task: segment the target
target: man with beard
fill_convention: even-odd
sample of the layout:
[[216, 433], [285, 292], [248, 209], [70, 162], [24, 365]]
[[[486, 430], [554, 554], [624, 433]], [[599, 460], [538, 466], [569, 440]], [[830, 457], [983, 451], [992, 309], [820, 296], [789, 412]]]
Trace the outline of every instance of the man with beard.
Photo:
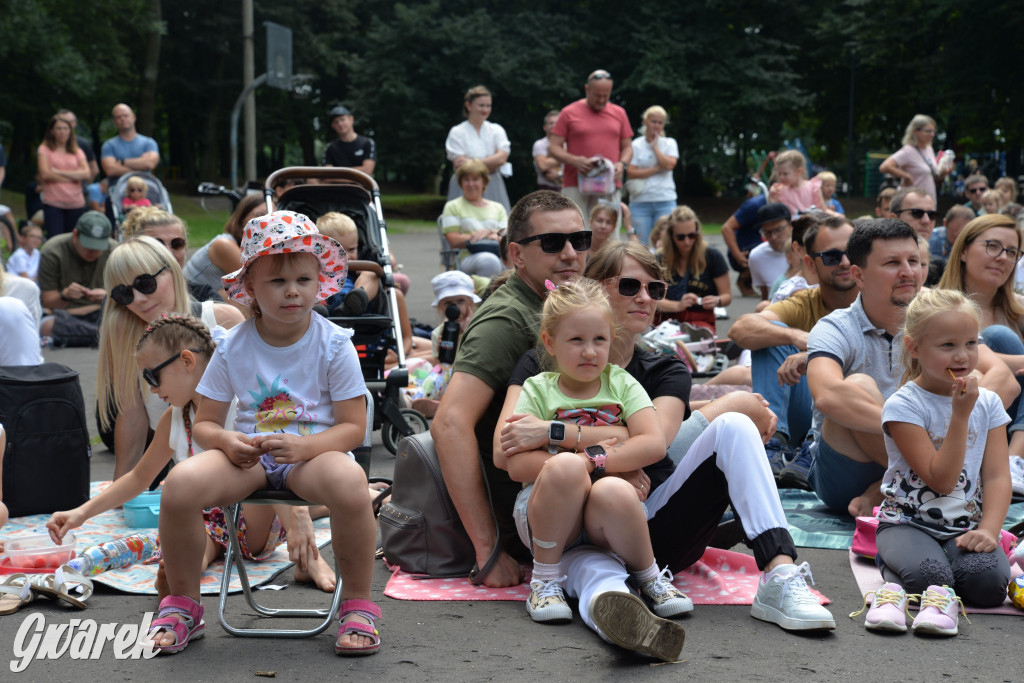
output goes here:
[[765, 446], [773, 474], [794, 484], [806, 486], [806, 473], [810, 463], [810, 453], [801, 443], [811, 424], [811, 398], [806, 379], [808, 333], [820, 319], [833, 311], [846, 308], [854, 301], [858, 293], [845, 252], [853, 227], [846, 217], [829, 217], [807, 229], [803, 236], [806, 266], [817, 274], [819, 286], [801, 291], [758, 312], [741, 316], [730, 329], [729, 336], [737, 345], [752, 351], [752, 389], [763, 396], [779, 419], [776, 434]]
[[[882, 434], [881, 411], [885, 400], [899, 387], [902, 374], [903, 328], [906, 309], [922, 285], [923, 275], [916, 231], [904, 221], [890, 218], [872, 221], [855, 228], [849, 239], [846, 250], [852, 276], [861, 291], [849, 308], [837, 310], [819, 320], [807, 338], [807, 378], [814, 406], [809, 484], [830, 510], [855, 515], [870, 515], [883, 498], [879, 487], [888, 462]], [[1011, 386], [1015, 381], [1007, 366], [985, 346], [979, 346], [977, 371], [982, 375], [978, 383], [998, 393], [1006, 405], [1018, 391]]]

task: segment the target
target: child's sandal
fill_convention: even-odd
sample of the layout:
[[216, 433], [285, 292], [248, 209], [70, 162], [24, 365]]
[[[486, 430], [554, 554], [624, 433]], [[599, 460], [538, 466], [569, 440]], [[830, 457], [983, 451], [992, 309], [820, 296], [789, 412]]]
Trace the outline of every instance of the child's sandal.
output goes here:
[[[357, 599], [350, 599], [343, 602], [339, 609], [339, 629], [335, 643], [335, 653], [344, 656], [375, 654], [379, 649], [381, 643], [377, 627], [377, 621], [382, 615], [380, 608], [373, 601]], [[339, 646], [338, 641], [345, 634], [355, 634], [369, 637], [374, 641], [371, 645], [363, 647], [345, 647]], [[348, 615], [357, 615], [370, 621], [370, 624], [345, 620]]]
[[[204, 636], [206, 626], [203, 620], [204, 608], [202, 604], [182, 595], [168, 595], [160, 602], [156, 619], [152, 621], [148, 632], [149, 640], [153, 645], [153, 649], [160, 654], [175, 654], [186, 648], [191, 641], [198, 640]], [[160, 645], [152, 639], [155, 632], [173, 633], [177, 639], [174, 644], [165, 646]], [[184, 620], [178, 619], [175, 614], [183, 615]]]

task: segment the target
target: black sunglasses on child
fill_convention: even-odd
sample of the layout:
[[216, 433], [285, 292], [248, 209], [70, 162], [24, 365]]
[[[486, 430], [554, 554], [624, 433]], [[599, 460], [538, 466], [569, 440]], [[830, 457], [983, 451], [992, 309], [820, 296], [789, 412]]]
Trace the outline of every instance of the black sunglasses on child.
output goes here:
[[522, 246], [539, 239], [541, 248], [546, 253], [558, 253], [563, 250], [567, 240], [576, 252], [589, 251], [592, 241], [592, 231], [578, 231], [571, 233], [564, 233], [558, 232], [537, 234], [517, 241]]
[[[182, 352], [180, 351], [167, 360], [153, 368], [146, 368], [142, 370], [142, 374], [143, 378], [152, 388], [160, 388], [159, 372], [164, 368], [179, 358]], [[200, 353], [199, 349], [188, 349], [194, 353]]]
[[138, 291], [142, 294], [147, 295], [152, 294], [157, 289], [157, 283], [156, 279], [158, 275], [168, 268], [164, 266], [155, 273], [151, 274], [144, 274], [137, 276], [131, 286], [127, 285], [119, 285], [113, 288], [110, 295], [116, 302], [123, 306], [128, 306], [134, 301], [134, 290]]
[[639, 279], [628, 277], [618, 277], [618, 291], [620, 295], [631, 297], [636, 296], [639, 292], [642, 286], [646, 286], [649, 297], [653, 300], [658, 301], [665, 298], [667, 290], [667, 286], [666, 282], [657, 280], [651, 281], [643, 285]]
[[832, 249], [825, 251], [808, 253], [812, 258], [817, 257], [821, 258], [823, 264], [827, 267], [833, 267], [839, 265], [847, 254], [846, 250]]

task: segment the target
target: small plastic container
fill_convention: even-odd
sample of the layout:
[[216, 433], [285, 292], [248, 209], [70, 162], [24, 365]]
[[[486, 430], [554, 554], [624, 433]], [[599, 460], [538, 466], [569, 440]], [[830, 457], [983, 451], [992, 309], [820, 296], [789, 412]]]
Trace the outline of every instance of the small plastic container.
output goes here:
[[5, 544], [5, 553], [8, 557], [11, 565], [16, 568], [41, 570], [48, 569], [55, 569], [68, 562], [74, 555], [76, 541], [74, 533], [65, 534], [63, 545], [55, 545], [49, 535], [37, 535], [7, 540]]
[[127, 525], [133, 528], [154, 528], [158, 527], [161, 493], [160, 491], [148, 491], [125, 503], [123, 509]]

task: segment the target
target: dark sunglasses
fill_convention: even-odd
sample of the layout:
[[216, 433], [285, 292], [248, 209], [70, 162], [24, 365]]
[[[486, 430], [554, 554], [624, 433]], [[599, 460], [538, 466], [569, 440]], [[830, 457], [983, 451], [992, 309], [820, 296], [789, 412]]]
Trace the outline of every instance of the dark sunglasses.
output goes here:
[[925, 210], [917, 208], [911, 209], [902, 209], [896, 212], [898, 215], [909, 211], [913, 217], [918, 220], [922, 218], [927, 214], [930, 219], [934, 222], [938, 215], [938, 211], [934, 210]]
[[183, 238], [176, 238], [172, 239], [169, 243], [157, 238], [154, 238], [162, 244], [167, 248], [174, 251], [181, 250], [185, 248], [186, 244], [186, 240]]
[[974, 187], [976, 188], [971, 188], [967, 190], [967, 193], [973, 194], [978, 193], [983, 193], [989, 189], [986, 187]]
[[829, 267], [833, 267], [839, 265], [847, 254], [846, 250], [832, 249], [827, 251], [817, 252], [813, 252], [809, 254], [812, 258], [817, 257], [821, 258], [823, 265]]
[[639, 279], [628, 277], [618, 277], [618, 291], [621, 296], [633, 297], [638, 294], [642, 287], [646, 287], [648, 295], [651, 299], [657, 301], [662, 300], [666, 297], [667, 287], [666, 281], [654, 280], [644, 284]]
[[676, 241], [692, 240], [696, 240], [698, 234], [695, 230], [695, 232], [684, 234], [678, 234], [674, 233], [672, 238]]
[[[143, 378], [152, 388], [160, 388], [159, 372], [164, 368], [178, 359], [183, 351], [179, 351], [167, 360], [160, 364], [154, 368], [146, 368], [142, 370], [142, 374]], [[188, 349], [194, 353], [200, 353], [199, 349]]]
[[589, 251], [592, 241], [592, 231], [578, 231], [571, 233], [543, 233], [516, 241], [519, 245], [524, 245], [539, 240], [542, 251], [546, 253], [560, 253], [564, 248], [567, 240], [576, 252]]
[[141, 294], [148, 295], [154, 293], [157, 287], [157, 283], [156, 279], [158, 275], [168, 268], [164, 266], [155, 273], [151, 274], [144, 274], [137, 276], [131, 286], [125, 285], [118, 285], [110, 292], [110, 296], [118, 303], [123, 306], [128, 306], [134, 301], [134, 290], [138, 290]]

